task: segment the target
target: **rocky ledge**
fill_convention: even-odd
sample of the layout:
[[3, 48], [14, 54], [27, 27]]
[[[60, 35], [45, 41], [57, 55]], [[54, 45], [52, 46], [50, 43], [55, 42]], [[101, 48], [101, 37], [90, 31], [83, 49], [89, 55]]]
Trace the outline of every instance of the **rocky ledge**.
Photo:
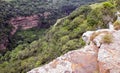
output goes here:
[[[59, 57], [48, 64], [45, 65], [41, 67], [36, 68], [28, 72], [29, 73], [120, 73], [120, 31], [107, 29], [100, 29], [102, 30], [92, 31], [88, 31], [92, 33], [93, 34], [90, 34], [87, 32], [85, 33], [90, 35], [85, 35], [84, 33], [84, 41], [87, 42], [87, 45], [84, 47], [80, 49], [69, 52], [64, 55], [60, 57]], [[88, 43], [89, 40], [89, 45]]]

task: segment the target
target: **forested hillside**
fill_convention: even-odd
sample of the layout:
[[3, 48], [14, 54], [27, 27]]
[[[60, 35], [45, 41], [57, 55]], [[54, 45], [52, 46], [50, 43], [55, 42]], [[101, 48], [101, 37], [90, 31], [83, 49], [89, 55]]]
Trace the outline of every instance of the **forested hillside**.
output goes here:
[[[45, 64], [49, 62], [55, 58], [71, 50], [79, 49], [80, 48], [85, 45], [85, 44], [81, 38], [82, 33], [88, 30], [92, 30], [97, 29], [109, 27], [108, 26], [109, 21], [114, 22], [116, 19], [115, 13], [120, 9], [119, 4], [120, 4], [119, 0], [114, 0], [116, 1], [110, 1], [96, 4], [90, 5], [80, 6], [82, 7], [78, 8], [74, 11], [68, 16], [64, 18], [61, 19], [60, 22], [53, 26], [49, 28], [50, 29], [45, 32], [41, 34], [43, 35], [39, 38], [40, 39], [32, 42], [33, 43], [27, 44], [18, 44], [18, 45], [14, 50], [10, 51], [8, 51], [3, 57], [1, 54], [0, 59], [0, 67], [1, 73], [24, 73], [35, 67]], [[29, 33], [26, 34], [27, 30], [24, 34], [21, 32], [19, 33], [21, 33], [25, 36], [29, 35]], [[32, 33], [33, 32], [31, 32], [30, 37]], [[36, 32], [38, 32], [37, 30]], [[29, 38], [28, 40], [30, 40]]]
[[[63, 17], [67, 15], [81, 5], [94, 3], [96, 2], [100, 2], [105, 0], [33, 0], [35, 1], [31, 0], [0, 0], [0, 49], [1, 53], [7, 52], [5, 51], [7, 50], [11, 50], [15, 48], [18, 44], [24, 44], [24, 42], [29, 43], [30, 43], [34, 40], [37, 39], [38, 35], [41, 35], [41, 32], [44, 32], [38, 30], [44, 30], [54, 24], [57, 19]], [[21, 32], [25, 32], [23, 31], [19, 29], [19, 31], [17, 28], [17, 34], [16, 32], [13, 36], [11, 33], [15, 27], [9, 23], [13, 18], [16, 19], [21, 17], [22, 18], [33, 16], [34, 15], [36, 15], [39, 22], [38, 21], [38, 26], [37, 30], [39, 31], [37, 34], [33, 31], [36, 31], [36, 29], [33, 29], [25, 31], [26, 33], [27, 34]], [[28, 33], [32, 33], [28, 35], [34, 35], [33, 37], [27, 36]], [[21, 25], [19, 28], [22, 26], [23, 23], [19, 23], [19, 25]], [[30, 41], [26, 39], [31, 39], [31, 41]], [[22, 35], [25, 34], [26, 36]], [[40, 34], [38, 34], [39, 32], [40, 32]], [[20, 21], [19, 19], [18, 21]], [[24, 23], [26, 23], [25, 21]], [[21, 34], [18, 34], [19, 33]]]

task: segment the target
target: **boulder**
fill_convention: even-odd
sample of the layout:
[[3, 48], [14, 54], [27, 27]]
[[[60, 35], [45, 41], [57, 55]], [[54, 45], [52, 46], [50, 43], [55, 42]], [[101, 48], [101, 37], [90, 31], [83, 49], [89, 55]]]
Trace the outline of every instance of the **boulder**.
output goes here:
[[91, 40], [90, 39], [90, 35], [91, 37], [94, 32], [95, 31], [93, 31], [88, 31], [84, 33], [83, 32], [82, 38], [85, 42], [87, 46], [89, 44]]

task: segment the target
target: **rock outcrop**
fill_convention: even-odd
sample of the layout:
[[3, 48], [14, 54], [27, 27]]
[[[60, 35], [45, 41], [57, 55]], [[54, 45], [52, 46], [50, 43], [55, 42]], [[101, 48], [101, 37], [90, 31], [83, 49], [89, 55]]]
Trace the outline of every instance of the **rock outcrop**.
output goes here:
[[[38, 15], [34, 15], [30, 16], [23, 17], [19, 16], [21, 17], [11, 18], [9, 22], [13, 27], [10, 33], [12, 35], [9, 35], [9, 37], [15, 34], [15, 32], [19, 29], [25, 30], [31, 28], [38, 26], [39, 19]], [[0, 38], [2, 38], [2, 41], [0, 41], [0, 51], [6, 50], [7, 47], [9, 43], [8, 37], [3, 35], [4, 36]], [[46, 16], [48, 15], [46, 14], [45, 14]]]
[[[91, 40], [89, 45], [87, 45], [81, 49], [76, 50], [69, 52], [66, 54], [60, 57], [59, 57], [48, 64], [45, 65], [41, 67], [36, 68], [28, 72], [29, 73], [120, 73], [120, 38], [119, 40], [120, 36], [120, 31], [114, 30], [112, 30], [106, 29], [107, 30], [109, 31], [104, 31], [105, 29], [101, 29], [102, 30], [94, 31], [92, 32], [96, 32], [100, 34], [95, 35], [93, 39], [94, 40]], [[110, 40], [112, 41], [108, 43], [107, 42], [103, 42], [106, 40], [102, 38], [106, 35], [109, 34], [113, 37]], [[90, 37], [94, 35], [90, 35], [89, 37]], [[107, 40], [109, 40], [108, 38]], [[109, 39], [109, 36], [108, 37]], [[100, 45], [97, 45], [98, 44]]]
[[[50, 17], [51, 13], [49, 12], [45, 12], [43, 13], [44, 14], [40, 13], [38, 15], [24, 16], [19, 16], [15, 18], [11, 18], [8, 22], [9, 22], [9, 25], [10, 23], [13, 27], [10, 33], [10, 36], [13, 36], [16, 32], [18, 29], [24, 30], [39, 26], [43, 26], [45, 25], [41, 23], [42, 19], [39, 18], [42, 18], [47, 19], [49, 15]], [[0, 51], [2, 51], [6, 50], [7, 47], [9, 43], [8, 37], [3, 35], [3, 37], [0, 37], [4, 40], [0, 41]]]
[[[19, 28], [23, 30], [24, 30], [35, 27], [39, 25], [44, 25], [41, 23], [42, 19], [41, 18], [47, 19], [51, 14], [50, 12], [43, 12], [45, 13], [40, 13], [35, 15], [27, 16], [19, 16], [15, 18], [11, 18], [8, 22], [14, 27], [12, 30], [11, 34], [13, 35]], [[40, 22], [40, 20], [41, 20], [41, 21]]]
[[32, 28], [38, 26], [38, 23], [39, 19], [38, 15], [31, 15], [33, 16], [21, 17], [13, 18], [8, 22], [15, 28], [13, 28], [11, 33], [12, 35], [18, 30], [16, 29], [20, 29], [19, 28], [24, 30], [27, 29]]

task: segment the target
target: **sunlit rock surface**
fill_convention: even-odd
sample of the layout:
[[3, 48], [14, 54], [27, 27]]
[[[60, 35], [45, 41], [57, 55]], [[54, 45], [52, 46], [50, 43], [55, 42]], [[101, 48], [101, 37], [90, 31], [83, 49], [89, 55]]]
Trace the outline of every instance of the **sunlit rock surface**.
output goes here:
[[[93, 39], [95, 41], [90, 41], [90, 43], [91, 44], [87, 45], [81, 49], [76, 50], [69, 52], [64, 55], [60, 57], [59, 57], [48, 64], [45, 65], [41, 67], [36, 68], [28, 72], [29, 73], [120, 73], [120, 31], [112, 30], [112, 31], [108, 29], [108, 31], [102, 31], [105, 29], [102, 29], [98, 31], [93, 31], [96, 32], [102, 32], [100, 33]], [[109, 33], [113, 36], [112, 38], [112, 42], [108, 44], [109, 43], [103, 43], [102, 41], [102, 37], [106, 34], [108, 34]], [[98, 46], [97, 44], [99, 43], [100, 45]], [[89, 37], [92, 36], [91, 34]]]

